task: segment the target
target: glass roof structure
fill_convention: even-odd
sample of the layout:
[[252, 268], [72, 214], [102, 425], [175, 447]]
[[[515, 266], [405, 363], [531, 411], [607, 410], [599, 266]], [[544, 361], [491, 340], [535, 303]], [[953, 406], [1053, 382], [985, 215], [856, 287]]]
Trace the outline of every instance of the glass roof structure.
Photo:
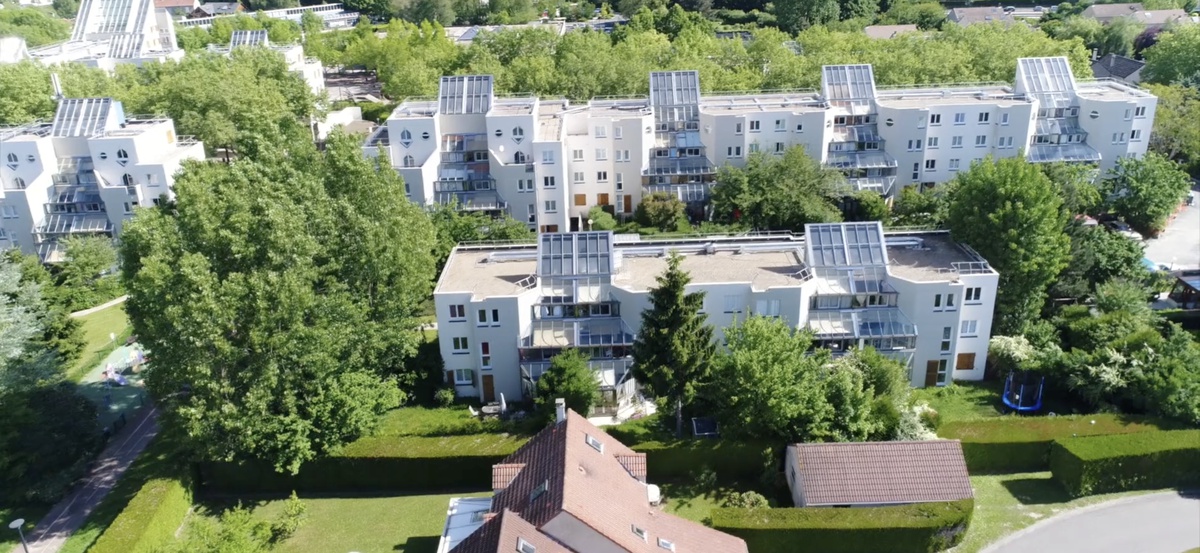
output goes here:
[[232, 49], [241, 46], [269, 46], [268, 30], [236, 30], [232, 32], [229, 48]]
[[856, 65], [831, 65], [822, 67], [822, 94], [827, 101], [836, 104], [868, 104], [875, 99], [875, 84], [871, 65], [863, 64]]
[[1019, 93], [1023, 93], [1034, 97], [1046, 107], [1065, 107], [1071, 105], [1075, 96], [1075, 81], [1066, 57], [1045, 57], [1041, 58], [1019, 58], [1014, 90]]
[[1035, 163], [1068, 162], [1098, 162], [1102, 159], [1099, 153], [1087, 144], [1071, 144], [1049, 145], [1034, 145], [1030, 146], [1027, 156], [1028, 161]]
[[808, 326], [818, 338], [872, 338], [917, 336], [917, 327], [897, 308], [886, 308], [855, 311], [814, 311], [809, 314]]
[[805, 232], [808, 264], [813, 267], [843, 267], [884, 266], [887, 262], [881, 225], [878, 221], [869, 223], [847, 223], [813, 224], [805, 225]]
[[609, 275], [613, 273], [612, 233], [607, 231], [601, 232], [549, 233], [541, 235], [538, 248], [538, 277], [560, 277], [602, 275]]
[[689, 106], [698, 106], [700, 101], [700, 87], [698, 71], [650, 72], [650, 101], [652, 107]]
[[830, 152], [828, 156], [826, 165], [837, 169], [870, 168], [890, 168], [897, 167], [898, 163], [892, 156], [881, 150], [868, 150], [870, 151]]
[[852, 269], [844, 268], [819, 268], [814, 270], [815, 281], [817, 285], [815, 292], [818, 295], [844, 295], [890, 293], [897, 292], [886, 280], [887, 275], [886, 266], [872, 266]]
[[1040, 135], [1082, 134], [1086, 132], [1078, 124], [1078, 118], [1049, 118], [1045, 119], [1038, 119], [1036, 122], [1036, 130], [1035, 134]]
[[441, 78], [438, 97], [439, 113], [452, 115], [459, 114], [484, 114], [490, 111], [493, 98], [493, 77], [489, 75], [468, 75], [464, 76], [447, 76]]
[[84, 98], [82, 99], [64, 99], [60, 101], [52, 124], [52, 136], [63, 137], [93, 136], [106, 130], [111, 115], [117, 115], [118, 123], [124, 121], [123, 110], [120, 103], [110, 98]]

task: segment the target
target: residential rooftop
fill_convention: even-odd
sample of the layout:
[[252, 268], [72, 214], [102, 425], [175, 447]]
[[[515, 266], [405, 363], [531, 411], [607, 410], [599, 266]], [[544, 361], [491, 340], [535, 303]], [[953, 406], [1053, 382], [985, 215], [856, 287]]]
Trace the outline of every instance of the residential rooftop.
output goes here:
[[[918, 281], [936, 281], [953, 280], [961, 273], [993, 272], [982, 257], [967, 247], [953, 241], [947, 233], [921, 233], [903, 236], [893, 235], [888, 237], [889, 272], [893, 275], [907, 280]], [[915, 245], [908, 247], [895, 245], [908, 242]]]

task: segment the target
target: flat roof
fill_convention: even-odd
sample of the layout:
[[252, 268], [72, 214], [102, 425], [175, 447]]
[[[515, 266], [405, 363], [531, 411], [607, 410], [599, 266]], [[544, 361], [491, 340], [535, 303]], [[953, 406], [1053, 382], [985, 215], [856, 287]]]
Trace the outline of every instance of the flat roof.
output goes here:
[[537, 268], [536, 248], [535, 244], [530, 244], [528, 249], [513, 250], [532, 254], [528, 259], [488, 262], [490, 256], [498, 250], [472, 250], [456, 249], [447, 262], [436, 288], [436, 293], [461, 292], [471, 292], [475, 298], [516, 295], [525, 290], [525, 286], [518, 284], [535, 273]]
[[567, 105], [567, 101], [555, 101], [540, 103], [538, 107], [538, 131], [535, 139], [541, 141], [557, 141], [561, 138], [563, 122], [563, 117], [562, 112], [566, 111]]
[[[799, 286], [803, 282], [796, 274], [804, 268], [798, 251], [792, 252], [779, 251], [744, 253], [728, 252], [684, 254], [681, 268], [691, 274], [692, 284], [748, 283], [756, 290], [765, 290], [772, 287]], [[646, 291], [657, 285], [656, 278], [667, 268], [667, 257], [622, 257], [622, 265], [613, 278], [613, 285], [635, 291]]]
[[[889, 273], [900, 278], [916, 281], [939, 281], [956, 279], [959, 273], [955, 266], [956, 263], [978, 264], [983, 263], [982, 258], [953, 241], [947, 233], [929, 233], [902, 237], [893, 234], [888, 238]], [[919, 240], [919, 245], [914, 247], [899, 246], [894, 244], [903, 239], [908, 239], [915, 243]], [[995, 273], [989, 266], [986, 272]], [[972, 268], [981, 269], [973, 264]]]
[[920, 88], [897, 89], [880, 91], [876, 100], [879, 105], [894, 107], [922, 107], [942, 105], [957, 105], [984, 104], [1006, 106], [1031, 103], [1029, 99], [1013, 93], [1011, 87], [1005, 86], [983, 86], [985, 87], [952, 89]]

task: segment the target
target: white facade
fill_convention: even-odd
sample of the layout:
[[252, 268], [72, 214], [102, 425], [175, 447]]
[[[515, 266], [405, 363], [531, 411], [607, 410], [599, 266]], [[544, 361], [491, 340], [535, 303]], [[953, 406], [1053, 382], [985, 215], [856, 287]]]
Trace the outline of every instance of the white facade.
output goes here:
[[203, 145], [188, 137], [177, 137], [171, 119], [126, 117], [120, 102], [109, 98], [61, 99], [53, 121], [0, 130], [0, 249], [19, 248], [27, 253], [38, 253], [45, 262], [61, 260], [60, 239], [77, 235], [119, 235], [124, 222], [132, 216], [134, 208], [157, 205], [161, 198], [173, 199], [172, 183], [184, 160], [204, 158]]
[[440, 343], [447, 379], [461, 396], [480, 396], [485, 402], [527, 397], [552, 356], [569, 347], [588, 351], [605, 395], [601, 413], [625, 407], [634, 386], [630, 373], [631, 347], [656, 277], [665, 270], [668, 251], [683, 253], [682, 267], [693, 277], [688, 290], [706, 292], [704, 310], [719, 342], [725, 329], [752, 314], [772, 316], [814, 332], [817, 344], [840, 355], [853, 348], [869, 345], [909, 363], [912, 386], [943, 385], [953, 380], [982, 380], [990, 335], [998, 274], [974, 251], [952, 242], [945, 232], [884, 234], [879, 223], [809, 224], [803, 237], [782, 234], [662, 241], [650, 241], [603, 232], [540, 234], [538, 245], [460, 246], [451, 255], [434, 292]]
[[173, 19], [165, 9], [156, 9], [153, 0], [83, 0], [76, 18], [71, 38], [65, 42], [29, 50], [30, 57], [48, 65], [75, 62], [111, 71], [118, 63], [131, 63], [137, 65], [182, 59], [184, 52], [177, 46]]
[[234, 30], [229, 45], [225, 46], [210, 45], [208, 50], [228, 55], [236, 48], [248, 48], [257, 47], [266, 48], [279, 53], [283, 56], [289, 70], [297, 73], [302, 77], [313, 93], [318, 95], [325, 90], [323, 65], [317, 58], [305, 57], [302, 44], [278, 45], [270, 44], [267, 30]]
[[1033, 162], [1069, 161], [1099, 164], [1102, 171], [1113, 167], [1119, 157], [1144, 155], [1158, 99], [1144, 90], [1114, 80], [1076, 81], [1065, 58], [1028, 58], [1020, 60], [1014, 85], [938, 86], [876, 90], [870, 65], [824, 66], [821, 91], [730, 96], [701, 94], [695, 71], [651, 73], [649, 98], [592, 101], [579, 105], [533, 97], [504, 98], [493, 95], [491, 76], [443, 77], [438, 99], [405, 101], [363, 145], [368, 155], [385, 151], [408, 184], [410, 198], [423, 204], [457, 199], [465, 209], [508, 213], [543, 232], [587, 230], [586, 213], [594, 205], [611, 205], [617, 214], [632, 214], [643, 193], [667, 191], [688, 202], [694, 217], [701, 218], [717, 168], [726, 164], [741, 166], [752, 152], [778, 154], [799, 145], [820, 162], [843, 171], [853, 187], [892, 196], [904, 185], [943, 183], [985, 156], [1008, 157], [1022, 155]]
[[[354, 25], [360, 17], [359, 13], [345, 11], [340, 3], [323, 4], [259, 11], [263, 16], [274, 19], [281, 19], [300, 23], [304, 13], [311, 13], [321, 18], [327, 28], [331, 29], [349, 27]], [[217, 18], [233, 17], [238, 14], [230, 14], [184, 19], [177, 22], [182, 27], [190, 27], [209, 28]]]

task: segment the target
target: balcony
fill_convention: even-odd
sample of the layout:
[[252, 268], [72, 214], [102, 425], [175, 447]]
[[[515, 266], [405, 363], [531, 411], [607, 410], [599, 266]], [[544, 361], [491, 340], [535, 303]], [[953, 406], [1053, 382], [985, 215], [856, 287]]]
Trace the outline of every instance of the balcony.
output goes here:
[[889, 195], [896, 179], [896, 176], [881, 176], [879, 177], [871, 177], [849, 178], [846, 181], [853, 187], [855, 191], [863, 191], [867, 190], [876, 192], [882, 195]]
[[111, 235], [114, 229], [113, 225], [103, 213], [94, 214], [53, 214], [48, 216], [43, 223], [34, 228], [35, 240], [40, 243], [60, 237], [78, 234], [106, 234]]
[[441, 157], [441, 163], [446, 164], [479, 163], [481, 162], [485, 163], [489, 161], [489, 155], [487, 150], [475, 150], [471, 151], [444, 151], [440, 153]]
[[893, 168], [898, 167], [898, 162], [884, 151], [863, 151], [843, 152], [831, 152], [826, 163], [827, 166], [841, 170], [854, 169]]
[[518, 346], [525, 349], [534, 348], [568, 348], [633, 345], [634, 335], [629, 327], [619, 318], [611, 318], [596, 318], [584, 320], [539, 320], [532, 323], [522, 331]]
[[[619, 359], [603, 360], [592, 360], [588, 362], [589, 367], [595, 374], [600, 385], [602, 399], [599, 405], [594, 406], [593, 414], [606, 414], [607, 409], [615, 410], [626, 405], [636, 392], [636, 385], [631, 372], [633, 361], [631, 356]], [[520, 367], [523, 389], [527, 397], [536, 396], [536, 382], [550, 367], [550, 361], [521, 362]]]

